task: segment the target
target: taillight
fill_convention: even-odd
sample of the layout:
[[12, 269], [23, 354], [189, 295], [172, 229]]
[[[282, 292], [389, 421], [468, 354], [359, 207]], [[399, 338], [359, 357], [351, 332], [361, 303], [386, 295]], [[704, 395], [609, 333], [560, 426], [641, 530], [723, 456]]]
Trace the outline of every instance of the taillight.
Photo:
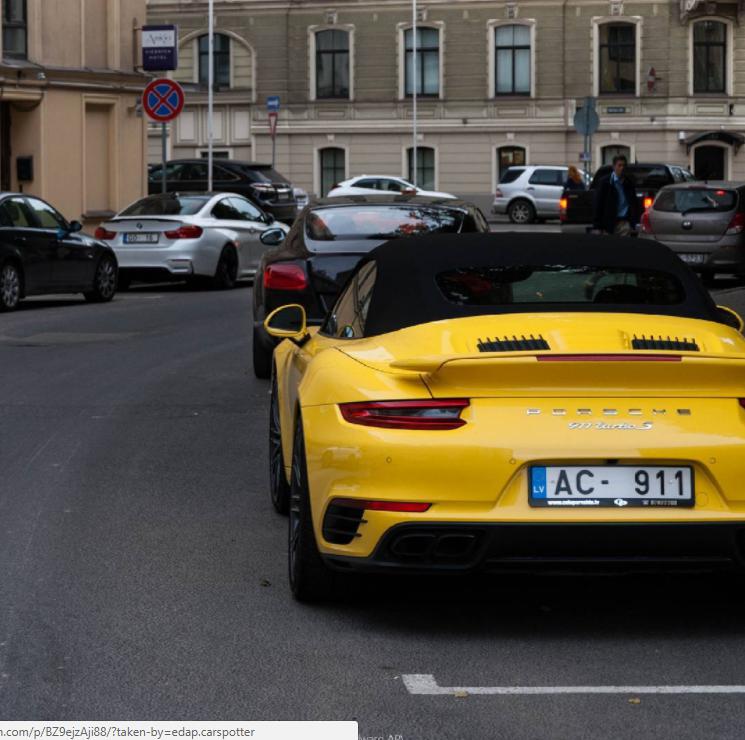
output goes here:
[[643, 206], [645, 210], [651, 207], [653, 203], [653, 197], [649, 196], [647, 196], [643, 198]]
[[502, 198], [503, 196], [502, 192], [498, 187], [495, 192], [495, 197], [498, 198]]
[[272, 264], [267, 267], [264, 272], [264, 288], [276, 290], [304, 290], [307, 286], [307, 280], [305, 272], [300, 266], [292, 264]]
[[649, 215], [649, 213], [646, 209], [642, 214], [640, 222], [641, 229], [643, 233], [649, 234], [653, 234], [653, 230], [651, 225], [651, 221]]
[[729, 224], [726, 231], [726, 235], [735, 235], [741, 233], [745, 228], [745, 213], [738, 212], [734, 215]]
[[466, 422], [459, 417], [463, 409], [469, 406], [469, 399], [433, 399], [429, 400], [359, 402], [339, 404], [343, 418], [350, 423], [376, 427], [415, 430], [454, 429], [463, 426]]
[[559, 201], [559, 216], [561, 222], [566, 220], [567, 213], [568, 199], [562, 196]]
[[94, 236], [95, 238], [101, 240], [112, 240], [116, 238], [116, 233], [108, 230], [101, 226], [100, 226], [95, 229]]
[[183, 225], [177, 229], [165, 232], [165, 236], [170, 239], [193, 239], [201, 237], [203, 233], [203, 231], [201, 227], [194, 225]]
[[354, 508], [367, 510], [416, 513], [421, 513], [425, 512], [431, 507], [431, 503], [407, 502], [382, 501], [378, 500], [364, 500], [341, 498], [336, 498], [332, 500], [331, 504], [350, 508]]

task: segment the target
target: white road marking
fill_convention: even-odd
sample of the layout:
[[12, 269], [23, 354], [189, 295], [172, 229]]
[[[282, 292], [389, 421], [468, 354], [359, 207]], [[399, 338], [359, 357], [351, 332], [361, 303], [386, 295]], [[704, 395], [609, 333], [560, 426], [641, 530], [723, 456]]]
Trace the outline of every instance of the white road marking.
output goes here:
[[691, 685], [609, 686], [477, 686], [471, 687], [465, 686], [449, 687], [439, 686], [432, 674], [403, 674], [402, 679], [409, 693], [413, 695], [552, 695], [561, 694], [745, 694], [745, 685]]

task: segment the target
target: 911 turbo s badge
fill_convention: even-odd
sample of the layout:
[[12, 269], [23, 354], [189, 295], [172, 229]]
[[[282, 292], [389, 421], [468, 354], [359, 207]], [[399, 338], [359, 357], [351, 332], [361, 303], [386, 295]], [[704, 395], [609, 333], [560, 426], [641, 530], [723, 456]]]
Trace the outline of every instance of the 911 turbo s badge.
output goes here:
[[622, 422], [620, 423], [610, 423], [602, 422], [570, 422], [567, 427], [571, 430], [603, 430], [626, 431], [646, 431], [653, 429], [653, 422], [647, 421], [638, 424]]

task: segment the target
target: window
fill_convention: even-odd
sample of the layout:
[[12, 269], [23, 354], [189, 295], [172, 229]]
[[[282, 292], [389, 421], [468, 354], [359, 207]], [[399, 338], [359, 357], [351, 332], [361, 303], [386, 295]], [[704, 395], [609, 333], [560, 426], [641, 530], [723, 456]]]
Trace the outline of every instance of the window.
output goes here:
[[239, 220], [265, 222], [268, 220], [263, 213], [255, 206], [246, 199], [237, 197], [232, 197], [229, 199], [231, 205], [239, 215]]
[[536, 169], [530, 177], [529, 180], [529, 184], [534, 184], [548, 186], [563, 186], [566, 175], [563, 170], [555, 169]]
[[524, 166], [526, 163], [526, 153], [524, 147], [506, 146], [497, 149], [497, 155], [499, 171], [499, 178], [500, 182], [509, 182], [512, 180], [503, 180], [507, 169], [514, 166]]
[[350, 63], [349, 44], [349, 33], [345, 31], [333, 30], [324, 30], [315, 33], [316, 51], [316, 99], [335, 98], [349, 98]]
[[317, 208], [308, 213], [305, 224], [308, 240], [318, 241], [383, 239], [429, 233], [460, 233], [464, 222], [464, 215], [461, 210], [436, 207], [408, 205], [374, 205], [361, 206], [347, 207]]
[[57, 212], [53, 207], [42, 201], [34, 198], [28, 198], [27, 202], [42, 229], [52, 229], [67, 228], [68, 224], [62, 215]]
[[602, 267], [593, 265], [547, 266], [510, 266], [465, 267], [436, 275], [436, 283], [444, 298], [452, 303], [463, 306], [493, 307], [518, 304], [609, 304], [624, 305], [635, 304], [668, 306], [682, 303], [686, 297], [683, 287], [675, 276], [661, 271], [644, 268]]
[[726, 39], [727, 27], [723, 22], [705, 20], [695, 24], [693, 28], [693, 87], [694, 93], [724, 93], [726, 84]]
[[193, 215], [197, 213], [208, 203], [210, 197], [201, 195], [188, 196], [171, 194], [165, 196], [161, 195], [147, 197], [139, 200], [127, 207], [120, 215], [127, 216], [147, 216], [170, 215]]
[[32, 224], [32, 219], [27, 204], [20, 198], [9, 198], [0, 205], [0, 222], [4, 226], [9, 226], [17, 228], [29, 228]]
[[531, 91], [531, 57], [530, 28], [525, 25], [506, 25], [496, 27], [494, 31], [495, 41], [495, 95], [529, 95]]
[[629, 146], [619, 145], [609, 145], [607, 146], [603, 146], [601, 150], [601, 164], [606, 165], [611, 165], [614, 157], [618, 155], [622, 155], [626, 157], [627, 163], [631, 163], [631, 152]]
[[26, 0], [3, 0], [3, 55], [9, 57], [27, 59], [27, 27]]
[[654, 203], [654, 210], [666, 212], [686, 213], [695, 212], [706, 212], [729, 211], [733, 210], [737, 204], [738, 198], [736, 190], [717, 189], [704, 187], [679, 190], [662, 190]]
[[599, 94], [634, 94], [636, 90], [636, 25], [625, 23], [609, 23], [599, 26]]
[[418, 187], [425, 190], [434, 190], [436, 180], [435, 165], [435, 150], [429, 147], [417, 147], [416, 177], [415, 179], [413, 168], [413, 148], [408, 148], [408, 179]]
[[413, 29], [407, 29], [404, 34], [405, 56], [405, 78], [404, 91], [406, 96], [412, 96], [415, 90], [417, 95], [436, 96], [440, 94], [439, 47], [439, 30], [435, 28], [426, 28], [417, 27], [416, 32], [416, 45], [417, 49], [416, 64], [416, 89], [413, 84], [414, 74]]
[[[216, 33], [214, 37], [213, 59], [214, 63], [214, 87], [230, 88], [230, 38], [224, 34]], [[199, 84], [207, 86], [208, 80], [209, 37], [205, 35], [198, 38], [199, 70]]]
[[326, 148], [319, 151], [320, 173], [320, 194], [324, 197], [336, 184], [345, 179], [346, 174], [345, 151], [339, 148]]
[[324, 327], [323, 332], [339, 338], [358, 338], [364, 336], [365, 325], [370, 305], [377, 274], [377, 266], [374, 261], [370, 261], [359, 270], [346, 289], [339, 298]]

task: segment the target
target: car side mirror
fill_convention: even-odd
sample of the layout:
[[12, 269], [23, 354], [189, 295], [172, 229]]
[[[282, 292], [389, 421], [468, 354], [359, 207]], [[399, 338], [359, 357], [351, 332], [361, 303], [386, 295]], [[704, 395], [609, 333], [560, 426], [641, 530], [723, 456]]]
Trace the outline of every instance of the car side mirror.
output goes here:
[[275, 227], [267, 229], [261, 234], [260, 239], [261, 243], [267, 246], [277, 246], [281, 244], [285, 237], [284, 231], [280, 228]]
[[307, 336], [307, 322], [305, 309], [300, 304], [289, 304], [280, 307], [272, 311], [267, 317], [264, 322], [264, 327], [269, 335], [279, 339], [283, 339], [300, 340]]
[[735, 329], [741, 333], [745, 327], [745, 323], [740, 315], [734, 310], [725, 306], [718, 305], [716, 306], [718, 317], [720, 322]]
[[401, 190], [401, 194], [404, 195], [416, 195], [417, 191], [416, 189], [412, 188], [406, 188]]
[[73, 220], [69, 225], [71, 233], [75, 233], [81, 231], [83, 227], [83, 226], [79, 221], [75, 220]]

